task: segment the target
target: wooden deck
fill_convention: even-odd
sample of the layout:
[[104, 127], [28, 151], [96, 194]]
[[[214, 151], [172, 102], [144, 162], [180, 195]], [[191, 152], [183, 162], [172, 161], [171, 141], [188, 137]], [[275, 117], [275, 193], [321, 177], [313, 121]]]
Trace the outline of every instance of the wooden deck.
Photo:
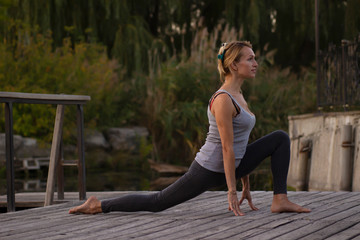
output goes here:
[[[0, 239], [133, 239], [230, 239], [336, 239], [360, 239], [360, 192], [289, 192], [290, 200], [313, 209], [311, 213], [305, 214], [288, 213], [274, 214], [269, 211], [272, 198], [272, 192], [256, 191], [252, 193], [253, 201], [260, 211], [251, 211], [246, 202], [242, 207], [247, 216], [237, 217], [227, 210], [227, 203], [226, 192], [207, 192], [187, 202], [159, 213], [139, 212], [133, 213], [115, 212], [107, 214], [87, 215], [68, 215], [68, 209], [80, 203], [76, 200], [61, 204], [15, 212], [0, 214]], [[93, 193], [100, 198], [118, 196], [127, 193], [123, 192]], [[88, 192], [88, 196], [93, 194]]]

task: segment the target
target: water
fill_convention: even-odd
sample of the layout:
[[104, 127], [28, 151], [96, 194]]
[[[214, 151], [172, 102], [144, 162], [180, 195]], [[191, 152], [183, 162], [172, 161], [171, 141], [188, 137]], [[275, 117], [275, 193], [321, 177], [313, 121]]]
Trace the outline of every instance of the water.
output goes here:
[[[150, 169], [150, 165], [143, 163], [134, 162], [125, 164], [120, 163], [114, 168], [102, 168], [88, 167], [86, 170], [86, 191], [139, 191], [143, 190], [147, 191], [152, 190], [161, 190], [168, 184], [175, 181], [175, 180], [182, 175], [170, 175], [162, 176]], [[23, 172], [15, 171], [15, 192], [45, 192], [46, 190], [47, 173], [48, 169], [44, 167], [36, 171]], [[251, 190], [272, 190], [272, 181], [271, 172], [269, 168], [269, 163], [265, 161], [250, 176]], [[78, 191], [77, 169], [73, 167], [64, 167], [64, 186], [65, 192], [74, 192]], [[2, 176], [0, 180], [0, 195], [6, 194], [6, 177]], [[160, 184], [157, 180], [161, 177], [166, 183]], [[221, 187], [215, 190], [226, 190], [226, 186]], [[238, 189], [241, 189], [241, 181], [238, 181]]]
[[[150, 186], [151, 177], [140, 169], [129, 168], [121, 171], [116, 171], [108, 169], [87, 169], [86, 174], [86, 191], [127, 191], [132, 190], [136, 191], [143, 190], [149, 190]], [[23, 172], [15, 172], [15, 192], [45, 192], [46, 190], [47, 173], [48, 169], [45, 167], [35, 171], [29, 171], [28, 175]], [[64, 188], [65, 192], [71, 192], [78, 191], [78, 185], [77, 172], [76, 168], [64, 168]], [[6, 194], [6, 178], [2, 178], [0, 181], [1, 188], [0, 189], [0, 194]]]

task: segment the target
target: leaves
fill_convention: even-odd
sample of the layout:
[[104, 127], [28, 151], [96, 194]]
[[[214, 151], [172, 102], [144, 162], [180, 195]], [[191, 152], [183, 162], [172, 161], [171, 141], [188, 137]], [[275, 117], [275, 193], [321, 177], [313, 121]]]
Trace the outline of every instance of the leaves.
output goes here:
[[[18, 32], [22, 37], [25, 33], [30, 36], [27, 41], [17, 43], [14, 51], [8, 44], [0, 43], [0, 58], [7, 61], [1, 61], [0, 68], [1, 76], [0, 87], [1, 91], [9, 91], [39, 93], [91, 95], [92, 99], [85, 107], [85, 118], [89, 127], [103, 126], [110, 123], [109, 119], [116, 118], [117, 114], [113, 104], [119, 102], [119, 97], [122, 93], [122, 84], [118, 81], [124, 76], [117, 62], [108, 58], [104, 47], [97, 44], [79, 43], [72, 48], [69, 39], [65, 38], [63, 46], [53, 51], [51, 46], [52, 38], [40, 34], [32, 29], [20, 30], [25, 26], [18, 26]], [[39, 137], [50, 142], [55, 116], [55, 107], [47, 105], [14, 104], [14, 128], [15, 132], [24, 136], [30, 136]], [[76, 123], [73, 119], [77, 110], [69, 106], [69, 114], [65, 114], [70, 129], [74, 128]], [[4, 131], [2, 123], [0, 130]], [[67, 131], [70, 136], [72, 131]], [[69, 136], [64, 135], [65, 139]]]

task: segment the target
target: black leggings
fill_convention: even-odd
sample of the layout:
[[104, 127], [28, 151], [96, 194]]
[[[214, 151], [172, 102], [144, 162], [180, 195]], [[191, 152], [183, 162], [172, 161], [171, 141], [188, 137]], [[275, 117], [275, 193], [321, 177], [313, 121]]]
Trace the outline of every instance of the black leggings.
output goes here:
[[[150, 194], [132, 194], [113, 199], [103, 200], [101, 203], [102, 211], [105, 213], [112, 211], [122, 211], [126, 212], [143, 211], [158, 212], [166, 209], [191, 199], [212, 188], [226, 184], [225, 174], [211, 171], [204, 168], [194, 160], [188, 171], [174, 183], [169, 186], [162, 191]], [[288, 135], [283, 131], [276, 131], [263, 137], [248, 145], [244, 156], [240, 164], [236, 169], [236, 178], [238, 179], [249, 174], [267, 157], [271, 156], [271, 168], [273, 176], [273, 184], [274, 194], [287, 193], [287, 183], [286, 185], [290, 156], [290, 141]]]

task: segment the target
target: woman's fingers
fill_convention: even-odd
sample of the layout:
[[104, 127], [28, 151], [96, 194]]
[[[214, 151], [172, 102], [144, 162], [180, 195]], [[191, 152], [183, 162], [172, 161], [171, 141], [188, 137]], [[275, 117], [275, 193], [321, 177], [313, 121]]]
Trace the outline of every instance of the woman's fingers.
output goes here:
[[230, 207], [229, 205], [229, 210], [233, 211], [233, 213], [237, 216], [241, 216], [245, 215], [241, 210], [238, 203], [231, 203]]
[[240, 206], [240, 202], [244, 201], [243, 196], [239, 202], [237, 196], [237, 195], [228, 194], [229, 211], [233, 211], [233, 213], [237, 216], [241, 216], [246, 215], [241, 211]]
[[251, 196], [250, 198], [248, 198], [242, 197], [239, 202], [239, 204], [240, 206], [245, 198], [247, 200], [249, 205], [251, 209], [256, 211], [257, 210], [259, 209], [256, 207], [255, 206], [252, 202]]
[[235, 214], [237, 216], [244, 216], [245, 214], [241, 211], [239, 207], [238, 207]]
[[253, 203], [251, 202], [253, 201], [250, 201], [248, 202], [251, 209], [257, 211], [258, 209], [259, 208], [255, 207]]
[[240, 206], [245, 198], [247, 200], [249, 205], [252, 210], [258, 210], [258, 208], [254, 206], [253, 202], [252, 204], [252, 200], [251, 196], [250, 191], [243, 191], [242, 197], [241, 198], [239, 202], [239, 204]]

